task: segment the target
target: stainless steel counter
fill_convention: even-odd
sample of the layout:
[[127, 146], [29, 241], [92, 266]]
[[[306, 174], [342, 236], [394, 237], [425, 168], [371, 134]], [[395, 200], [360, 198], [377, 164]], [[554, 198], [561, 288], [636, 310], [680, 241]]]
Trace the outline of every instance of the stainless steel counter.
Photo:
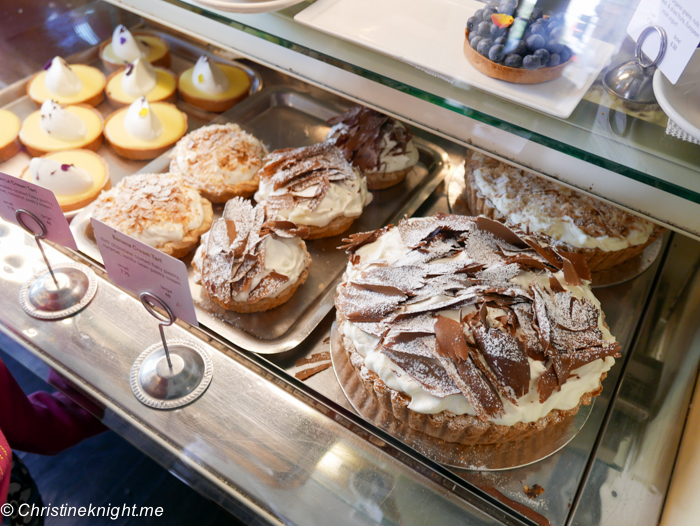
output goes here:
[[[215, 363], [211, 387], [198, 402], [173, 412], [159, 412], [141, 405], [132, 395], [127, 378], [132, 363], [141, 351], [159, 339], [157, 326], [137, 300], [111, 285], [96, 265], [100, 283], [96, 298], [82, 313], [61, 322], [38, 321], [24, 314], [17, 300], [21, 284], [44, 264], [32, 240], [17, 228], [0, 222], [0, 331], [22, 345], [14, 357], [43, 376], [49, 364], [104, 408], [103, 421], [185, 481], [246, 520], [282, 524], [353, 524], [534, 524], [531, 520], [485, 493], [479, 486], [490, 486], [541, 514], [553, 524], [656, 524], [662, 508], [700, 358], [697, 317], [700, 300], [700, 244], [679, 236], [670, 236], [660, 258], [650, 270], [632, 282], [596, 291], [624, 349], [624, 356], [612, 370], [587, 425], [570, 445], [545, 461], [526, 468], [497, 474], [451, 471], [428, 460], [355, 415], [328, 370], [302, 383], [293, 378], [296, 359], [327, 347], [332, 312], [299, 348], [269, 358], [247, 353], [205, 331], [181, 325], [166, 329], [169, 338], [198, 338], [206, 343]], [[255, 65], [267, 86], [285, 84], [314, 95], [316, 89]], [[448, 209], [441, 185], [415, 215], [425, 215]], [[448, 155], [451, 166], [460, 166], [464, 149], [435, 138]], [[81, 8], [116, 19], [125, 15], [101, 3]], [[547, 490], [541, 498], [528, 500], [521, 486], [537, 482]], [[48, 256], [53, 261], [81, 258], [49, 247]]]

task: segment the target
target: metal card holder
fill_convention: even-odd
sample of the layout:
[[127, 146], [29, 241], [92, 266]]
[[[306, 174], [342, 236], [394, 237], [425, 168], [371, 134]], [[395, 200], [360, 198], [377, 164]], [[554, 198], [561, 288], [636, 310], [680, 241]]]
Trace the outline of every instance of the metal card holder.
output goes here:
[[[164, 410], [175, 409], [190, 404], [204, 394], [212, 379], [213, 365], [209, 353], [196, 342], [183, 340], [172, 340], [169, 345], [165, 337], [164, 328], [172, 325], [177, 318], [166, 303], [156, 295], [148, 292], [142, 292], [139, 298], [148, 312], [159, 321], [159, 329], [162, 342], [148, 347], [137, 359], [131, 368], [130, 383], [133, 393], [140, 402], [151, 407]], [[155, 308], [161, 308], [168, 316], [163, 316]]]
[[[97, 289], [97, 281], [94, 272], [86, 266], [75, 262], [65, 262], [52, 267], [46, 255], [40, 240], [45, 238], [47, 231], [42, 221], [33, 213], [24, 209], [16, 209], [15, 216], [20, 226], [34, 238], [46, 264], [47, 270], [39, 273], [23, 285], [20, 291], [20, 304], [25, 312], [35, 318], [47, 320], [56, 320], [71, 316], [84, 308], [93, 298]], [[41, 232], [37, 233], [24, 222], [23, 214], [29, 216], [38, 226]]]

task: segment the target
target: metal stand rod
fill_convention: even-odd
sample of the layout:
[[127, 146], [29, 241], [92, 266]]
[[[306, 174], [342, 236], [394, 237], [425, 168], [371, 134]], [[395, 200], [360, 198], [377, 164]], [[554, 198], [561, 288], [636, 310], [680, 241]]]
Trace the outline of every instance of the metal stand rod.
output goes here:
[[[41, 253], [52, 278], [55, 284], [57, 290], [60, 288], [52, 268], [46, 255], [40, 240], [44, 238], [47, 232], [44, 223], [33, 213], [24, 209], [17, 209], [15, 213], [15, 217], [22, 228], [33, 236]], [[32, 218], [39, 225], [41, 232], [36, 234], [24, 221], [21, 214], [26, 214]]]
[[[159, 329], [166, 358], [169, 369], [172, 371], [172, 364], [164, 332], [164, 327], [171, 326], [177, 319], [166, 303], [156, 295], [148, 292], [144, 292], [140, 294], [140, 300], [148, 312], [159, 321]], [[168, 318], [164, 318], [161, 314], [156, 311], [154, 303], [168, 314]]]

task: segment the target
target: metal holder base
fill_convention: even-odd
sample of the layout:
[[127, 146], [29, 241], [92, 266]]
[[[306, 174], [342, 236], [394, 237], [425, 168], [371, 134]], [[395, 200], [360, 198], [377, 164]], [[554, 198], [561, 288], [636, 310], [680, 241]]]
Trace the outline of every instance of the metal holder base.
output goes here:
[[212, 362], [208, 352], [193, 341], [173, 340], [168, 342], [171, 365], [169, 365], [162, 343], [154, 344], [143, 352], [133, 364], [130, 377], [130, 384], [136, 398], [145, 405], [158, 409], [168, 410], [184, 406], [194, 401], [204, 393], [211, 382], [213, 370]]
[[35, 318], [47, 320], [56, 320], [73, 315], [88, 305], [95, 295], [97, 288], [97, 281], [94, 272], [86, 266], [75, 262], [67, 262], [52, 266], [53, 278], [50, 270], [43, 271], [24, 284], [20, 291], [20, 305], [26, 313]]

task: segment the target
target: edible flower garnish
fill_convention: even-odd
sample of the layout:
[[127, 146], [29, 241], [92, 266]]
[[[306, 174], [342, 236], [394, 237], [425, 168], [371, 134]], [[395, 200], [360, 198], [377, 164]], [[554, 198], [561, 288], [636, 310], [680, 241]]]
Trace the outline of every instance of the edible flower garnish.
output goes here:
[[493, 14], [491, 17], [492, 21], [497, 27], [502, 28], [506, 28], [512, 25], [514, 18], [513, 16], [504, 14]]

